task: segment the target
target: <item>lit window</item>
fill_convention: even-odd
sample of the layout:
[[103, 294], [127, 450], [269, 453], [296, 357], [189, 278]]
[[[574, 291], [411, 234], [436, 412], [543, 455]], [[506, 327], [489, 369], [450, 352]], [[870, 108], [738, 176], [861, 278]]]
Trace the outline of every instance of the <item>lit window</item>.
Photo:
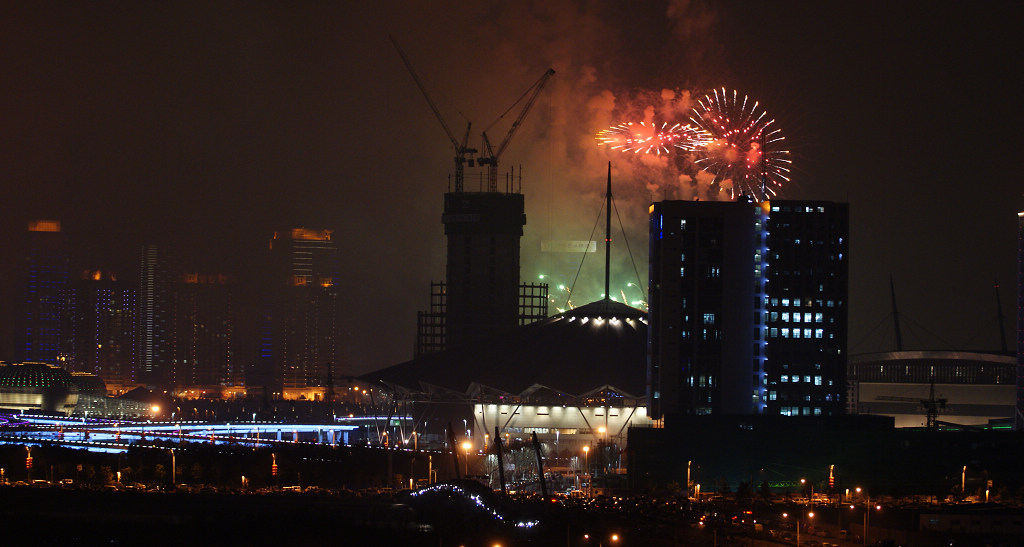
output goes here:
[[685, 263], [686, 257], [685, 253], [681, 253], [680, 257], [680, 261]]
[[822, 377], [820, 376], [814, 376], [814, 385], [819, 386], [823, 385], [822, 384]]
[[808, 338], [807, 339], [811, 338], [811, 329], [804, 329], [803, 332], [804, 338]]
[[799, 383], [800, 379], [800, 376], [798, 375], [792, 375], [791, 380], [794, 383]]
[[770, 328], [769, 338], [777, 338], [778, 336], [778, 328]]
[[800, 320], [801, 317], [799, 312], [795, 312], [794, 314], [793, 312], [793, 322], [799, 323], [801, 319]]
[[805, 375], [804, 378], [804, 382], [809, 383], [811, 382], [811, 376], [809, 375]]
[[801, 300], [799, 299], [793, 299], [793, 306], [798, 307], [801, 305]]
[[823, 321], [823, 314], [819, 312], [815, 313], [814, 320], [815, 323], [822, 323]]
[[769, 394], [769, 400], [773, 401], [777, 400], [777, 392], [775, 391], [770, 391]]
[[795, 339], [799, 339], [800, 337], [801, 332], [800, 329], [795, 329], [797, 328], [793, 329], [793, 336], [791, 336]]
[[687, 226], [687, 220], [685, 219], [681, 219], [680, 222], [680, 228], [681, 230], [685, 230]]
[[789, 338], [789, 330], [791, 329], [786, 328], [782, 328], [781, 331], [782, 337], [785, 338]]
[[790, 304], [790, 300], [787, 298], [783, 298], [782, 301], [782, 306], [784, 307], [788, 307]]
[[680, 277], [685, 277], [685, 267], [681, 267], [680, 270]]
[[715, 324], [715, 314], [713, 313], [704, 313], [703, 316], [703, 321], [705, 325], [711, 325]]
[[784, 383], [788, 383], [788, 376], [786, 375], [782, 375], [780, 379], [781, 382]]
[[809, 323], [812, 321], [812, 314], [810, 313], [804, 313], [804, 322]]
[[822, 409], [819, 407], [815, 407], [814, 410], [814, 415], [816, 416], [820, 416], [822, 413]]
[[770, 313], [770, 321], [775, 322], [779, 320], [779, 313], [774, 311]]
[[788, 322], [789, 320], [789, 312], [782, 312], [781, 316], [783, 322]]
[[823, 329], [815, 329], [815, 338], [819, 339], [823, 338]]

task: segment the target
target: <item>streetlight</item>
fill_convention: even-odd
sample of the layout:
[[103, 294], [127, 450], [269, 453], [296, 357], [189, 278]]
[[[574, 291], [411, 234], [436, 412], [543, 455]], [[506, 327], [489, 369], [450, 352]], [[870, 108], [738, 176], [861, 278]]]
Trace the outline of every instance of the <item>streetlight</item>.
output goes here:
[[176, 486], [176, 466], [175, 453], [173, 448], [170, 449], [170, 451], [172, 462], [172, 487]]
[[465, 441], [462, 445], [462, 447], [465, 451], [466, 455], [465, 464], [465, 474], [468, 479], [468, 465], [469, 451], [472, 445], [469, 441]]
[[585, 470], [584, 477], [587, 478], [588, 482], [587, 496], [590, 497], [591, 486], [591, 482], [589, 474], [589, 454], [590, 446], [584, 446], [583, 450], [585, 454]]

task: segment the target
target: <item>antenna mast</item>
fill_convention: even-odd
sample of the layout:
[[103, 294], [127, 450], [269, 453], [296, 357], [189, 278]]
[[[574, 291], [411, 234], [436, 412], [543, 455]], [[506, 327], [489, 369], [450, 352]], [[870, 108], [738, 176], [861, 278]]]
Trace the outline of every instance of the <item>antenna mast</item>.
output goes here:
[[1001, 351], [1005, 353], [1008, 352], [1007, 342], [1006, 338], [1004, 320], [999, 290], [999, 284], [996, 279], [994, 286], [996, 294], [996, 298], [998, 322], [1001, 344]]
[[606, 203], [606, 235], [605, 240], [606, 244], [605, 263], [605, 300], [610, 300], [610, 247], [611, 243], [610, 228], [610, 214], [612, 193], [611, 192], [611, 163], [609, 160], [608, 165], [607, 180]]
[[899, 314], [896, 302], [893, 278], [890, 273], [890, 285], [893, 315], [896, 347], [896, 351], [903, 351], [903, 347], [899, 319]]

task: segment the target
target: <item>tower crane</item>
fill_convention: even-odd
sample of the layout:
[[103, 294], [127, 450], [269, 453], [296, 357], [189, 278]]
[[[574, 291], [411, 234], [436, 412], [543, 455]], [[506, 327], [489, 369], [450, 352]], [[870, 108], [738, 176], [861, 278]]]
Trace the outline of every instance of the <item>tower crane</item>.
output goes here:
[[929, 399], [895, 396], [890, 396], [882, 395], [876, 396], [876, 400], [883, 401], [913, 402], [918, 403], [926, 410], [926, 429], [933, 432], [937, 426], [937, 419], [939, 411], [946, 409], [947, 399], [942, 397], [936, 398], [935, 393], [935, 382], [934, 375], [932, 375], [930, 383]]
[[[489, 126], [482, 133], [482, 140], [488, 156], [479, 158], [478, 163], [487, 167], [488, 192], [497, 192], [497, 171], [499, 158], [505, 150], [519, 127], [531, 109], [537, 97], [547, 82], [556, 72], [550, 68], [529, 88], [502, 114]], [[492, 147], [486, 131], [489, 130], [525, 98], [527, 99], [522, 109], [506, 135], [495, 151]]]
[[468, 148], [467, 145], [472, 123], [468, 121], [466, 131], [461, 141], [457, 140], [424, 86], [407, 57], [394, 38], [394, 36], [388, 36], [416, 84], [450, 140], [456, 152], [454, 160], [455, 166], [455, 173], [454, 192], [459, 193], [463, 192], [464, 167], [468, 160], [466, 156], [474, 154], [478, 151], [472, 148]]

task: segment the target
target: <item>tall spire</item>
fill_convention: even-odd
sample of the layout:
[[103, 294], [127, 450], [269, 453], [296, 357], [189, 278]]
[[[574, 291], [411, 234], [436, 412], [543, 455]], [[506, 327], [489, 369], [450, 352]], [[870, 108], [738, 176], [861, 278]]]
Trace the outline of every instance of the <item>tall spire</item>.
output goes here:
[[611, 199], [612, 195], [611, 190], [611, 163], [609, 160], [608, 165], [607, 183], [606, 202], [606, 233], [605, 241], [606, 245], [605, 262], [605, 287], [604, 292], [606, 301], [610, 299], [610, 248], [611, 242], [610, 229], [611, 223], [610, 219]]
[[900, 327], [899, 318], [899, 314], [896, 302], [895, 292], [892, 273], [890, 275], [890, 285], [892, 304], [893, 316], [895, 335], [896, 351], [903, 351], [903, 347]]

